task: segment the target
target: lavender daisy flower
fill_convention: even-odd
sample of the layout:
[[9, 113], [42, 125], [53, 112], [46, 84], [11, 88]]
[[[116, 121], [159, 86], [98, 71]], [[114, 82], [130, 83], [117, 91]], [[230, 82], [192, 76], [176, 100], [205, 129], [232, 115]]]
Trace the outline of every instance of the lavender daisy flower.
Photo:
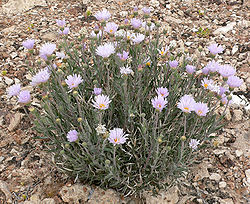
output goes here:
[[160, 50], [159, 48], [158, 51], [161, 56], [165, 56], [169, 51], [169, 47], [167, 46], [164, 47]]
[[94, 91], [93, 92], [96, 96], [101, 94], [102, 92], [102, 88], [94, 88]]
[[127, 25], [129, 24], [129, 20], [127, 18], [124, 20], [124, 24]]
[[210, 70], [209, 69], [208, 67], [204, 67], [202, 70], [202, 72], [204, 75], [208, 75]]
[[66, 57], [64, 53], [65, 52], [56, 52], [56, 54], [57, 58], [62, 59], [64, 59]]
[[207, 104], [199, 102], [195, 104], [195, 110], [194, 110], [198, 116], [206, 116], [206, 115], [209, 110], [208, 106], [207, 105]]
[[22, 45], [27, 49], [33, 49], [35, 41], [36, 40], [30, 39], [27, 40], [22, 43]]
[[192, 110], [193, 112], [196, 103], [194, 99], [191, 95], [183, 95], [185, 96], [181, 97], [179, 102], [178, 103], [177, 107], [183, 111], [183, 112], [187, 113], [191, 113]]
[[160, 87], [156, 89], [156, 93], [161, 96], [165, 98], [166, 97], [169, 95], [168, 89], [163, 87]]
[[78, 137], [78, 132], [75, 130], [70, 130], [67, 134], [67, 138], [69, 142], [73, 142], [77, 141]]
[[31, 98], [30, 92], [28, 90], [24, 90], [20, 92], [18, 96], [18, 102], [21, 103], [26, 104], [30, 102]]
[[61, 20], [57, 19], [56, 22], [59, 27], [64, 27], [66, 23], [65, 20], [66, 19]]
[[211, 44], [208, 48], [211, 53], [211, 54], [215, 55], [219, 53], [223, 52], [224, 48], [220, 45], [218, 46], [216, 42], [215, 44]]
[[112, 130], [110, 130], [110, 134], [108, 138], [109, 142], [113, 144], [114, 145], [120, 144], [124, 144], [126, 142], [128, 134], [126, 134], [122, 131], [124, 130], [120, 128], [115, 128]]
[[90, 38], [95, 38], [99, 39], [102, 35], [102, 31], [100, 29], [98, 33], [97, 33], [94, 31], [92, 31], [90, 35], [92, 37]]
[[219, 63], [214, 60], [213, 60], [207, 64], [206, 68], [208, 68], [210, 73], [211, 71], [212, 73], [217, 72], [220, 68], [221, 65]]
[[138, 33], [136, 34], [131, 37], [132, 41], [136, 44], [138, 44], [144, 40], [145, 39], [145, 35]]
[[119, 60], [126, 61], [128, 58], [129, 52], [123, 51], [122, 55], [121, 53], [118, 53], [117, 56], [121, 59]]
[[190, 148], [193, 148], [191, 149], [196, 150], [197, 149], [199, 144], [200, 144], [200, 140], [192, 139], [191, 139], [189, 143]]
[[108, 22], [110, 23], [107, 23], [104, 29], [104, 31], [110, 34], [114, 34], [118, 29], [118, 25], [117, 24], [113, 22]]
[[92, 105], [96, 108], [100, 110], [104, 110], [108, 109], [109, 105], [109, 104], [111, 101], [110, 99], [109, 101], [109, 96], [108, 96], [101, 94], [102, 95], [95, 96], [94, 100], [92, 101], [93, 103]]
[[34, 76], [32, 78], [31, 84], [32, 86], [36, 86], [42, 83], [43, 83], [47, 82], [50, 77], [50, 73], [49, 73], [48, 69], [44, 68], [46, 69], [44, 69], [40, 71]]
[[96, 50], [96, 54], [104, 58], [108, 58], [110, 55], [115, 53], [115, 48], [113, 44], [111, 43], [106, 43], [103, 45], [98, 46]]
[[65, 81], [66, 83], [69, 87], [71, 89], [78, 87], [79, 84], [83, 82], [82, 77], [79, 75], [73, 74], [75, 75], [69, 75]]
[[202, 84], [201, 85], [206, 89], [208, 89], [210, 85], [214, 83], [215, 82], [211, 79], [205, 78], [202, 80]]
[[232, 102], [232, 100], [229, 100], [228, 102], [228, 97], [224, 94], [223, 94], [221, 99], [221, 103], [222, 105], [226, 105], [228, 103], [229, 106]]
[[111, 14], [106, 9], [102, 9], [104, 10], [98, 12], [94, 15], [98, 21], [107, 21], [111, 16]]
[[143, 7], [142, 10], [144, 13], [144, 14], [149, 15], [151, 11], [152, 10], [148, 7]]
[[189, 74], [193, 74], [195, 72], [196, 68], [196, 67], [191, 65], [187, 65], [186, 68], [187, 73]]
[[165, 98], [160, 95], [157, 96], [151, 100], [153, 107], [160, 112], [166, 107], [167, 101]]
[[65, 27], [62, 32], [60, 29], [58, 32], [60, 35], [68, 35], [70, 30], [69, 27]]
[[178, 65], [178, 61], [174, 60], [172, 61], [170, 61], [168, 62], [170, 67], [172, 68], [176, 68]]
[[227, 88], [220, 86], [219, 89], [219, 93], [217, 93], [221, 96], [222, 96], [227, 92], [229, 92], [228, 88]]
[[131, 20], [131, 25], [132, 25], [134, 29], [139, 29], [141, 27], [142, 23], [142, 21], [140, 19], [134, 18], [132, 19]]
[[227, 82], [227, 83], [230, 88], [234, 88], [239, 87], [242, 85], [243, 81], [243, 80], [236, 76], [229, 76]]
[[227, 65], [224, 65], [220, 66], [219, 70], [218, 71], [221, 75], [222, 77], [226, 78], [230, 76], [232, 76], [236, 73], [236, 69], [235, 68], [231, 66], [226, 64]]
[[127, 66], [125, 67], [121, 67], [120, 69], [120, 73], [123, 75], [133, 74], [133, 69], [132, 71], [131, 67]]
[[7, 90], [8, 97], [16, 96], [20, 93], [21, 87], [21, 85], [19, 84], [15, 84], [11, 86], [7, 89]]
[[51, 55], [52, 55], [52, 54], [56, 48], [56, 44], [47, 43], [43, 45], [42, 46], [40, 49], [40, 54], [39, 54], [42, 59], [47, 60], [47, 57]]

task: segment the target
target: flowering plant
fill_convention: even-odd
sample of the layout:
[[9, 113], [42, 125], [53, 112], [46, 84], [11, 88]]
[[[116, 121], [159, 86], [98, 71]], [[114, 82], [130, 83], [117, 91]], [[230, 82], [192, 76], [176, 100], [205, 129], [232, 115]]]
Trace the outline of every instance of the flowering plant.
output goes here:
[[[118, 25], [112, 22], [107, 22], [111, 16], [107, 10], [100, 11], [95, 16], [99, 22], [94, 31], [90, 32], [90, 36], [82, 35], [78, 39], [81, 44], [75, 45], [67, 41], [67, 34], [61, 35], [62, 40], [59, 46], [49, 43], [44, 44], [40, 50], [43, 69], [34, 74], [31, 84], [38, 92], [36, 96], [41, 99], [42, 111], [33, 107], [29, 109], [35, 118], [34, 123], [36, 129], [48, 142], [47, 147], [54, 154], [55, 162], [60, 169], [68, 173], [71, 177], [99, 185], [103, 187], [112, 187], [127, 195], [140, 193], [144, 190], [149, 189], [156, 191], [167, 186], [166, 176], [173, 178], [193, 163], [196, 152], [211, 141], [209, 135], [221, 127], [221, 121], [230, 101], [230, 94], [234, 88], [241, 86], [242, 80], [234, 75], [236, 71], [228, 65], [223, 66], [213, 60], [205, 68], [201, 68], [197, 61], [191, 59], [184, 53], [176, 53], [175, 48], [165, 44], [165, 35], [161, 35], [159, 23], [147, 20], [151, 9], [143, 8], [144, 16], [141, 20], [135, 10], [133, 18], [125, 20], [123, 25]], [[19, 102], [24, 106], [30, 105], [32, 99], [29, 91], [21, 91], [21, 85], [14, 85], [7, 90], [10, 97], [18, 97]], [[216, 54], [223, 52], [223, 47], [213, 43], [209, 48], [214, 60]], [[56, 20], [60, 30], [65, 30], [66, 20]], [[222, 116], [216, 115], [215, 111], [220, 105], [225, 107]], [[29, 49], [33, 49], [34, 41], [25, 41], [24, 45]], [[214, 77], [221, 81], [215, 84]], [[43, 97], [39, 96], [42, 91]]]

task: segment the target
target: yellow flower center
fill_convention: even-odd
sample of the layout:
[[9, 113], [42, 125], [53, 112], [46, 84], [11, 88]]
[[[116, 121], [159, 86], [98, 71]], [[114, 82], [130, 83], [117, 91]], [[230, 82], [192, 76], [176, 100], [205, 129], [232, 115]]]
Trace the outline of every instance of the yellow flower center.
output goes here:
[[188, 111], [189, 111], [189, 108], [188, 107], [184, 107], [185, 110]]
[[198, 114], [201, 115], [202, 113], [201, 109], [200, 111], [199, 109]]
[[105, 104], [101, 104], [99, 105], [100, 109], [101, 109], [105, 107]]
[[116, 137], [114, 140], [115, 144], [118, 140]]
[[149, 65], [152, 63], [148, 62], [146, 64], [147, 66], [151, 66]]
[[110, 33], [113, 33], [113, 30], [111, 28]]
[[164, 96], [163, 92], [162, 94], [161, 92], [161, 96]]
[[208, 86], [208, 84], [204, 84], [204, 87], [207, 88]]
[[161, 51], [161, 55], [164, 55], [164, 51]]
[[130, 36], [127, 36], [128, 41], [130, 38]]
[[161, 108], [162, 107], [161, 104], [158, 104], [158, 107]]

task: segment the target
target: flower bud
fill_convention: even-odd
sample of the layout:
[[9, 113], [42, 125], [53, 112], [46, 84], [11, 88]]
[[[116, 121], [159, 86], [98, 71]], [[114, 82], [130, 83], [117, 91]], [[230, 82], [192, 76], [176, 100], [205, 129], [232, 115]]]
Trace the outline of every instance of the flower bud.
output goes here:
[[56, 71], [60, 74], [64, 72], [60, 69], [59, 69]]
[[232, 96], [230, 95], [228, 96], [227, 97], [228, 101], [232, 100]]
[[168, 146], [166, 147], [167, 151], [170, 151], [172, 149], [170, 148], [172, 147]]
[[65, 152], [66, 151], [62, 150], [61, 149], [60, 154], [64, 154]]
[[87, 10], [86, 13], [87, 16], [90, 16], [91, 15], [91, 11], [89, 10]]
[[97, 80], [93, 80], [93, 84], [96, 85], [98, 84], [98, 81]]
[[110, 165], [111, 161], [110, 163], [110, 160], [105, 160], [105, 164], [108, 165]]
[[77, 91], [73, 91], [73, 95], [76, 96], [78, 95], [78, 92]]
[[29, 110], [31, 112], [32, 112], [36, 109], [34, 107], [30, 107]]
[[67, 85], [64, 81], [62, 82], [61, 83], [62, 86], [66, 86]]
[[159, 137], [158, 140], [159, 143], [162, 143], [163, 142], [161, 137]]
[[198, 48], [199, 53], [200, 52], [201, 52], [203, 48], [200, 46]]
[[82, 145], [83, 147], [87, 147], [87, 143], [85, 142], [83, 142]]
[[43, 101], [44, 100], [48, 99], [48, 95], [46, 94], [42, 96]]
[[88, 66], [85, 62], [83, 65], [83, 69], [84, 67], [85, 69], [89, 67]]
[[143, 118], [147, 115], [145, 113], [141, 113], [141, 115], [139, 115]]
[[82, 122], [82, 118], [80, 116], [77, 120], [78, 122]]
[[186, 137], [184, 136], [182, 136], [181, 139], [182, 141], [186, 141]]
[[60, 118], [57, 118], [56, 121], [58, 123], [62, 122], [61, 121]]

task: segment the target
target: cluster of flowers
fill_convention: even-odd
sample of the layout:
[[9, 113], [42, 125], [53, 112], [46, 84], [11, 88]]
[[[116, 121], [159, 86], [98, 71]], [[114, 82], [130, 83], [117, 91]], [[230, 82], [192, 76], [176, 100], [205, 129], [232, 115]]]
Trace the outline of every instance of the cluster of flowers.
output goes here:
[[[236, 76], [235, 77], [236, 69], [229, 65], [221, 65], [213, 59], [202, 70], [203, 75], [210, 75], [217, 72], [223, 77], [229, 87], [229, 89], [215, 85], [212, 79], [205, 78], [201, 81], [204, 88], [215, 92], [222, 97], [223, 104], [227, 104], [226, 92], [233, 88], [238, 87], [242, 84], [243, 80]], [[207, 104], [200, 102], [196, 102], [191, 95], [183, 95], [176, 106], [185, 113], [190, 113], [193, 111], [199, 116], [206, 116], [209, 110]], [[105, 23], [104, 31], [110, 35], [116, 35], [124, 37], [127, 40], [131, 40], [133, 44], [138, 44], [145, 39], [145, 35], [138, 33], [131, 33], [118, 30], [119, 26], [113, 22]], [[95, 96], [92, 102], [92, 106], [100, 111], [108, 109], [111, 102], [109, 96], [102, 94], [102, 89], [97, 87], [92, 91]], [[169, 93], [168, 89], [164, 87], [160, 87], [156, 89], [157, 96], [151, 100], [153, 108], [160, 112], [168, 105], [167, 97]], [[8, 89], [8, 93], [9, 97], [16, 96], [18, 97], [18, 102], [25, 104], [29, 103], [31, 100], [30, 92], [26, 90], [21, 91], [21, 84], [15, 84]], [[98, 46], [95, 51], [97, 55], [103, 58], [107, 58], [116, 53], [116, 43], [112, 42], [107, 42], [102, 45]], [[115, 128], [110, 131], [108, 141], [114, 145], [125, 143], [128, 135], [124, 133], [121, 128]], [[37, 86], [48, 81], [50, 77], [52, 68], [48, 66], [44, 69], [40, 71], [32, 78], [31, 85], [33, 86]], [[44, 61], [49, 61], [56, 48], [56, 44], [50, 43], [45, 43], [40, 49], [40, 56]], [[65, 82], [71, 91], [79, 86], [83, 81], [82, 77], [77, 74], [66, 76]], [[149, 30], [153, 29], [155, 25], [153, 23], [149, 25], [137, 18], [132, 18], [130, 24], [137, 31], [141, 26]], [[109, 12], [105, 9], [95, 14], [96, 19], [101, 22], [106, 22], [111, 16]], [[69, 32], [69, 28], [65, 26], [65, 20], [56, 20], [57, 23], [60, 28], [59, 35], [67, 35]], [[67, 135], [68, 142], [74, 142], [78, 140], [79, 133], [75, 130], [70, 130]], [[212, 55], [215, 55], [222, 52], [223, 48], [217, 44], [213, 44], [208, 47]], [[29, 50], [33, 49], [35, 41], [31, 39], [29, 39], [23, 42], [24, 47]], [[133, 74], [133, 70], [128, 66], [119, 68], [121, 75]], [[117, 53], [117, 55], [121, 61], [127, 61], [130, 52], [124, 51], [121, 53]], [[164, 56], [169, 54], [169, 47], [167, 46], [158, 50], [160, 56]], [[100, 38], [104, 33], [100, 30], [96, 30], [91, 33], [92, 37]], [[192, 65], [187, 65], [186, 70], [188, 74], [192, 74], [196, 71], [196, 67]], [[178, 60], [173, 60], [166, 63], [172, 68], [176, 68], [179, 64]], [[189, 144], [191, 148], [196, 149], [199, 142], [199, 140], [192, 139]], [[63, 52], [56, 52], [57, 58], [62, 59], [66, 57]], [[150, 8], [143, 8], [144, 15], [148, 15], [150, 12]], [[124, 24], [129, 25], [129, 20], [125, 19]], [[146, 63], [150, 64], [150, 60]]]

